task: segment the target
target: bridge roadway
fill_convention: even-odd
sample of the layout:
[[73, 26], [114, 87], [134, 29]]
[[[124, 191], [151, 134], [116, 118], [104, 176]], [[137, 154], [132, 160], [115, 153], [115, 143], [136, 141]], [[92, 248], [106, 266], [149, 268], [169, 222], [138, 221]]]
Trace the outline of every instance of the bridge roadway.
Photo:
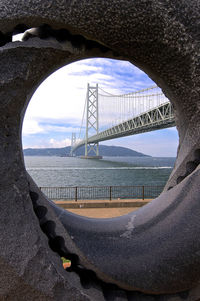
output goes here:
[[[90, 144], [121, 137], [138, 134], [142, 133], [175, 126], [175, 120], [173, 107], [170, 102], [165, 102], [159, 106], [141, 114], [116, 125], [106, 130], [102, 131], [95, 135], [89, 137], [87, 143]], [[74, 151], [83, 145], [85, 145], [86, 140], [83, 140], [74, 146], [73, 151]]]

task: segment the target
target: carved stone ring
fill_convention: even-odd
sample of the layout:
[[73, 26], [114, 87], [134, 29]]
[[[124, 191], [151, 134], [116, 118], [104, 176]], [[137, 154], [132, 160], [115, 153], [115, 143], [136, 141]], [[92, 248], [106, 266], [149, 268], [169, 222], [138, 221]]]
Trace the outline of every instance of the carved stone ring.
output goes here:
[[[178, 0], [94, 0], [0, 0], [0, 9], [0, 160], [0, 300], [42, 300], [97, 301], [101, 300], [176, 301], [182, 300], [195, 301], [200, 299], [200, 143], [200, 43], [199, 36], [200, 4], [199, 0]], [[117, 218], [101, 220], [85, 218], [69, 213], [57, 207], [43, 195], [26, 171], [22, 152], [21, 131], [25, 111], [31, 97], [42, 81], [53, 72], [62, 66], [81, 59], [100, 57], [128, 60], [145, 72], [154, 80], [173, 105], [179, 134], [179, 145], [176, 163], [167, 185], [160, 196], [149, 204], [135, 212]], [[71, 260], [73, 266], [65, 271], [62, 266], [61, 255]], [[18, 33], [24, 33], [22, 42], [12, 42], [12, 36]]]

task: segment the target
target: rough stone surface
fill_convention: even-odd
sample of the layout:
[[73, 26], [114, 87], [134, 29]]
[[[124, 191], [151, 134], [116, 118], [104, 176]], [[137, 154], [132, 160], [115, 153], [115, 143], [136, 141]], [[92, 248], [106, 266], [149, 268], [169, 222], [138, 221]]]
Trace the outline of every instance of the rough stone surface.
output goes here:
[[[200, 224], [199, 220], [200, 208], [199, 180], [200, 176], [200, 118], [200, 63], [199, 30], [200, 4], [199, 0], [186, 1], [156, 0], [98, 0], [94, 1], [58, 0], [1, 0], [0, 5], [0, 137], [0, 157], [1, 161], [0, 180], [0, 300], [65, 300], [76, 301], [95, 300], [196, 301], [200, 298]], [[112, 220], [98, 221], [76, 216], [58, 209], [43, 196], [33, 181], [27, 174], [24, 166], [21, 142], [21, 129], [25, 110], [32, 95], [39, 85], [47, 76], [60, 67], [71, 62], [84, 58], [97, 56], [128, 60], [146, 72], [161, 88], [174, 105], [180, 141], [175, 167], [163, 193], [150, 204], [133, 213]], [[12, 42], [12, 34], [34, 28], [24, 35], [24, 42]], [[67, 272], [62, 268], [61, 255], [71, 259], [72, 265], [71, 271]]]

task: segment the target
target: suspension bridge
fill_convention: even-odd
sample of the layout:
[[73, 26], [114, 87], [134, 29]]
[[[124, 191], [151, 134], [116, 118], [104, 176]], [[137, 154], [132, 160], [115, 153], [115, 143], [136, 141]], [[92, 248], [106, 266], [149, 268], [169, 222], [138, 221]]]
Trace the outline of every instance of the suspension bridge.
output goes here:
[[[154, 86], [131, 93], [119, 95], [115, 95], [105, 91], [96, 84], [94, 87], [88, 84], [83, 115], [78, 138], [76, 138], [76, 134], [72, 132], [71, 151], [71, 156], [80, 147], [84, 145], [85, 147], [85, 154], [84, 158], [101, 158], [99, 155], [99, 142], [112, 139], [156, 130], [175, 126], [174, 110], [172, 105], [162, 92], [159, 87]], [[94, 156], [90, 156], [92, 152]]]

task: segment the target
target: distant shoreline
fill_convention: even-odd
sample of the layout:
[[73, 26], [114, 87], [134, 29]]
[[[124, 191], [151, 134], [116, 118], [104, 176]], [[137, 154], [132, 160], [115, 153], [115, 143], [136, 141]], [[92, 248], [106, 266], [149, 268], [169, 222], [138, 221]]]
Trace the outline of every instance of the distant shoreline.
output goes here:
[[[101, 156], [106, 157], [152, 157], [150, 156], [133, 150], [129, 148], [116, 146], [112, 146], [100, 145], [99, 148], [99, 152]], [[69, 145], [68, 147], [60, 148], [28, 148], [23, 150], [24, 154], [24, 156], [48, 156], [65, 157], [69, 157], [70, 151], [71, 151], [71, 147]], [[83, 156], [84, 156], [85, 147], [83, 146], [76, 151], [76, 157]]]
[[[52, 155], [28, 155], [24, 154], [25, 157], [50, 157], [65, 158], [80, 158], [79, 156], [75, 157], [66, 156]], [[144, 157], [149, 158], [172, 158], [176, 159], [176, 157], [174, 156], [157, 156], [153, 157], [155, 156], [145, 155], [147, 156], [138, 156], [138, 158], [146, 158]], [[132, 157], [137, 158], [137, 156], [113, 156], [105, 155], [107, 156], [103, 156], [103, 158], [112, 157], [117, 157], [115, 158], [119, 157], [123, 158], [124, 157]]]

